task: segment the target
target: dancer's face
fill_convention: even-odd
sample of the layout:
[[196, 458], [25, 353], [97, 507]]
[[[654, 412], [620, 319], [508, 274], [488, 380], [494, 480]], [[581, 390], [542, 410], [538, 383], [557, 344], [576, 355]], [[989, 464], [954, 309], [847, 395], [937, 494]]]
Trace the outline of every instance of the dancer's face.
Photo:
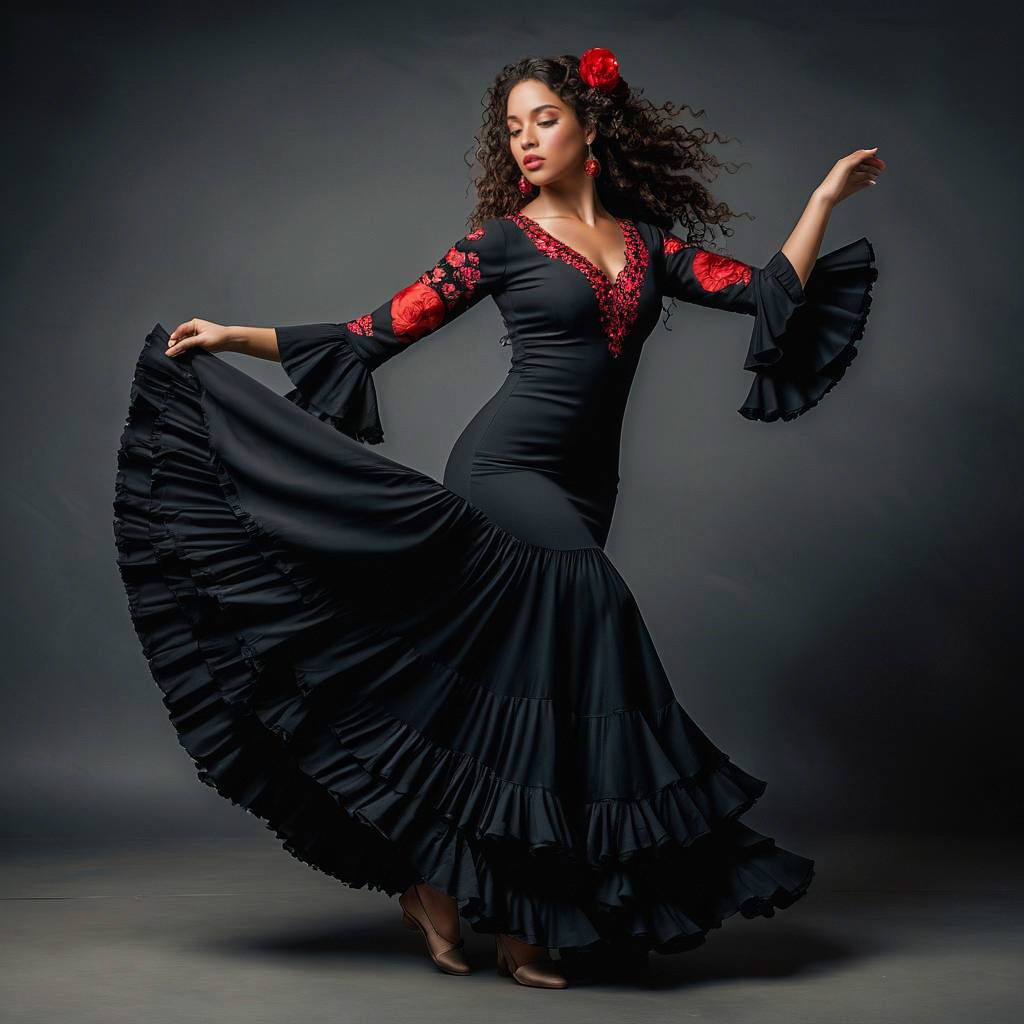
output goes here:
[[[509, 93], [507, 103], [507, 118], [510, 149], [525, 178], [536, 186], [547, 185], [567, 175], [582, 176], [587, 143], [593, 139], [593, 132], [586, 132], [569, 106], [544, 84], [535, 80], [526, 80], [515, 85]], [[525, 160], [531, 156], [543, 157], [542, 161], [531, 167]]]

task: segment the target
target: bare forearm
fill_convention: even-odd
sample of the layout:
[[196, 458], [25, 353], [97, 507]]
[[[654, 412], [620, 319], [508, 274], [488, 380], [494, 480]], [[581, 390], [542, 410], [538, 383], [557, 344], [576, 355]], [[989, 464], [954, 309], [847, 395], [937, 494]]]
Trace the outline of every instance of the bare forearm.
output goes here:
[[233, 350], [249, 356], [280, 362], [276, 331], [273, 327], [234, 326], [229, 328], [232, 338], [232, 346]]
[[782, 247], [782, 251], [793, 266], [800, 279], [801, 287], [805, 284], [818, 257], [824, 235], [833, 207], [832, 202], [816, 190], [811, 196], [800, 218]]

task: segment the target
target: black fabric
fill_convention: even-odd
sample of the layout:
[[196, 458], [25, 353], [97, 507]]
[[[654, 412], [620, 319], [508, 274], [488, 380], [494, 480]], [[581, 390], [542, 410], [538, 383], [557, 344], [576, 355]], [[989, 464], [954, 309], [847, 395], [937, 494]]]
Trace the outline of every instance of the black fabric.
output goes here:
[[276, 328], [283, 368], [291, 379], [300, 384], [284, 396], [295, 404], [357, 440], [375, 444], [383, 442], [376, 391], [370, 370], [358, 356], [340, 328], [327, 323], [300, 328]]
[[766, 267], [783, 285], [782, 291], [773, 287], [767, 295], [759, 289], [757, 315], [744, 367], [756, 373], [747, 398], [738, 411], [747, 419], [768, 421], [791, 420], [812, 408], [837, 384], [858, 352], [855, 342], [862, 338], [871, 302], [871, 285], [877, 277], [872, 246], [865, 237], [829, 253], [817, 260], [804, 289], [789, 262], [780, 251]]
[[[636, 602], [603, 548], [617, 493], [619, 429], [640, 350], [658, 315], [661, 297], [691, 287], [677, 250], [666, 254], [661, 229], [635, 224], [627, 266], [614, 289], [511, 220], [491, 221], [451, 246], [437, 266], [369, 315], [344, 323], [278, 329], [279, 349], [296, 391], [280, 396], [231, 364], [200, 348], [166, 358], [167, 331], [155, 325], [136, 363], [115, 484], [115, 541], [131, 617], [175, 730], [204, 782], [263, 820], [293, 856], [349, 885], [396, 894], [420, 878], [453, 895], [472, 928], [564, 950], [630, 946], [670, 953], [693, 947], [732, 914], [769, 916], [802, 896], [813, 878], [813, 861], [781, 848], [740, 820], [767, 785], [740, 768], [700, 730], [677, 701]], [[370, 369], [474, 305], [486, 293], [502, 308], [513, 345], [511, 373], [462, 434], [439, 482], [358, 443], [383, 439]], [[777, 261], [773, 268], [743, 270], [713, 301], [755, 315], [755, 331], [770, 331], [785, 359], [820, 336], [790, 334], [778, 311], [804, 300]]]

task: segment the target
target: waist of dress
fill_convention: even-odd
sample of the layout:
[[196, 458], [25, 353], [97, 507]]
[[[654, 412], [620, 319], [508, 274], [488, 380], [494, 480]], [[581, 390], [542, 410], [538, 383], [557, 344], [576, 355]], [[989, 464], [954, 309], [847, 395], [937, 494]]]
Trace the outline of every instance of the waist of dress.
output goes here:
[[578, 460], [566, 460], [562, 455], [553, 453], [546, 456], [536, 453], [524, 456], [478, 449], [472, 454], [472, 471], [476, 474], [498, 474], [514, 472], [536, 472], [549, 478], [570, 490], [604, 494], [617, 491], [619, 477], [616, 466], [609, 467]]

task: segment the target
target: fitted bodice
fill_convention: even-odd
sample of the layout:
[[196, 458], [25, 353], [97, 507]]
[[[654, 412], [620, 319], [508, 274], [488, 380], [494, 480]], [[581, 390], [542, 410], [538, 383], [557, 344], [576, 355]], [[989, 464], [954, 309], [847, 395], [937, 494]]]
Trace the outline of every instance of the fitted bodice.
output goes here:
[[[643, 342], [657, 322], [662, 300], [650, 272], [652, 259], [641, 229], [625, 221], [626, 262], [613, 286], [602, 272], [556, 240], [552, 246], [531, 223], [513, 216], [502, 221], [508, 236], [504, 287], [493, 296], [505, 323], [512, 351], [509, 373], [517, 378], [512, 394], [522, 411], [514, 419], [523, 431], [519, 438], [510, 419], [501, 432], [501, 449], [530, 460], [541, 456], [549, 469], [561, 466], [567, 474], [578, 456], [600, 448], [607, 473], [615, 474], [614, 451]], [[492, 443], [498, 444], [497, 432], [491, 432]]]
[[597, 538], [604, 539], [617, 495], [619, 445], [624, 414], [643, 344], [657, 323], [662, 299], [653, 274], [652, 248], [658, 240], [649, 227], [620, 219], [626, 244], [625, 264], [613, 283], [591, 262], [522, 215], [512, 215], [499, 222], [506, 235], [506, 262], [502, 286], [492, 294], [504, 320], [512, 353], [507, 379], [460, 436], [446, 466], [445, 482], [472, 501], [473, 472], [528, 471], [544, 474], [562, 488]]

